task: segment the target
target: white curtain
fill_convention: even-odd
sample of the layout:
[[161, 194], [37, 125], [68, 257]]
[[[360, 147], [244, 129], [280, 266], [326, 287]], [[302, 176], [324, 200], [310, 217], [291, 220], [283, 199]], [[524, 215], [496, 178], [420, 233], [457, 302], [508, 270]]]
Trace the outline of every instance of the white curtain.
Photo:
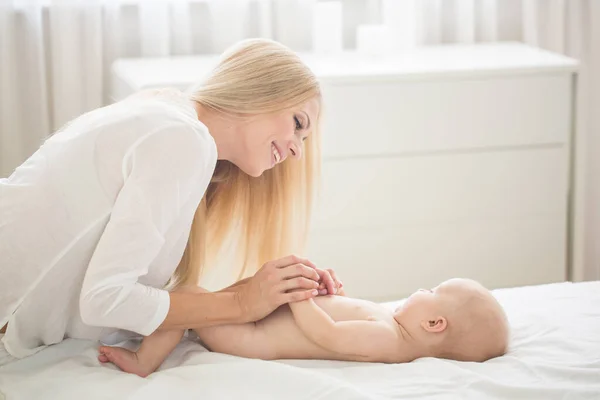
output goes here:
[[303, 28], [310, 23], [310, 8], [313, 1], [299, 0], [278, 1], [266, 0], [0, 0], [0, 177], [8, 175], [36, 149], [48, 134], [82, 113], [107, 103], [111, 62], [120, 57], [154, 57], [222, 52], [229, 45], [246, 37], [272, 37], [296, 49], [309, 50], [310, 37]]
[[[115, 58], [196, 54], [218, 52], [243, 37], [271, 37], [297, 50], [311, 50], [313, 8], [319, 0], [0, 0], [0, 176], [6, 176], [38, 147], [44, 137], [75, 116], [106, 103], [110, 65]], [[600, 200], [600, 113], [593, 112], [600, 109], [600, 0], [338, 0], [343, 2], [343, 39], [345, 49], [355, 48], [357, 25], [387, 22], [396, 24], [398, 39], [405, 48], [443, 43], [517, 40], [572, 56], [582, 61], [577, 95], [576, 192], [575, 232], [585, 232], [578, 236], [573, 250], [576, 261], [585, 267], [576, 271], [575, 279], [600, 279]]]

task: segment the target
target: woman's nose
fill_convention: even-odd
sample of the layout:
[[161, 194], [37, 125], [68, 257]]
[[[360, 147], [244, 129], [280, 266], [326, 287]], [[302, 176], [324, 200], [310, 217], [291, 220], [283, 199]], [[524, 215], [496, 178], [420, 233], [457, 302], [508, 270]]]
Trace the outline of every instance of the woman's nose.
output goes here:
[[289, 143], [288, 141], [288, 151], [290, 155], [291, 156], [296, 159], [300, 159], [302, 155], [302, 149], [300, 145], [294, 141], [290, 141]]

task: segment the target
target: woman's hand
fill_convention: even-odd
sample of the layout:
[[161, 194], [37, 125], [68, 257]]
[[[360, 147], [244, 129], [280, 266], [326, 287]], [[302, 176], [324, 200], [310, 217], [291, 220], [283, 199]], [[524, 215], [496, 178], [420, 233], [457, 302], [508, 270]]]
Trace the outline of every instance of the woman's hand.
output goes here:
[[294, 256], [290, 256], [265, 263], [259, 271], [245, 282], [227, 289], [236, 293], [245, 320], [249, 322], [259, 320], [267, 316], [278, 307], [286, 303], [304, 300], [318, 295], [319, 280], [326, 279], [332, 285], [332, 281], [330, 272], [322, 271], [323, 279], [314, 265], [310, 261]]

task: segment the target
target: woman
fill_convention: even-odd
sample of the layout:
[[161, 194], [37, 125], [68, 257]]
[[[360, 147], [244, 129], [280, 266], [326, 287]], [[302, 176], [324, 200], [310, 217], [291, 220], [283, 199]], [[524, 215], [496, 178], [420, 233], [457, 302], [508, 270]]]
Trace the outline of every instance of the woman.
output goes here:
[[[272, 41], [246, 40], [227, 51], [209, 77], [189, 95], [173, 90], [146, 92], [80, 116], [53, 136], [7, 179], [0, 180], [0, 326], [5, 334], [1, 341], [12, 357], [23, 358], [66, 337], [102, 339], [121, 329], [148, 336], [157, 329], [166, 330], [258, 321], [282, 304], [336, 291], [341, 285], [331, 270], [320, 270], [307, 260], [285, 255], [303, 249], [319, 159], [318, 132], [321, 93], [316, 78], [292, 51]], [[241, 276], [258, 269], [253, 276], [219, 292], [200, 294], [177, 289], [186, 285], [196, 285], [205, 266], [212, 266], [235, 248]]]

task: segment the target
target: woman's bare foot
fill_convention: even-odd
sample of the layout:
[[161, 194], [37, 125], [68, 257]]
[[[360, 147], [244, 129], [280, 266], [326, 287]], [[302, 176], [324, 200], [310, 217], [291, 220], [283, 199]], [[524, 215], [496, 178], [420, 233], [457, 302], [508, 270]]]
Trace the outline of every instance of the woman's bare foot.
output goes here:
[[98, 360], [103, 363], [110, 362], [117, 366], [122, 370], [126, 372], [135, 374], [141, 377], [146, 377], [154, 371], [151, 366], [145, 365], [138, 359], [137, 353], [128, 350], [124, 348], [101, 346], [98, 351], [99, 351]]

